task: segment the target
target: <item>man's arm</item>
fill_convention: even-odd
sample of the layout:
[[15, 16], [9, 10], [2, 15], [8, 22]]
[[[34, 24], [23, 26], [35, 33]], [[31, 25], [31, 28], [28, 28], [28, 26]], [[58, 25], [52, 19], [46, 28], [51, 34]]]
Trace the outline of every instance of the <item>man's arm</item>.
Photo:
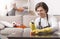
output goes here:
[[48, 33], [52, 32], [52, 28], [50, 27], [46, 27], [48, 28], [38, 29], [31, 31], [37, 33], [41, 32]]

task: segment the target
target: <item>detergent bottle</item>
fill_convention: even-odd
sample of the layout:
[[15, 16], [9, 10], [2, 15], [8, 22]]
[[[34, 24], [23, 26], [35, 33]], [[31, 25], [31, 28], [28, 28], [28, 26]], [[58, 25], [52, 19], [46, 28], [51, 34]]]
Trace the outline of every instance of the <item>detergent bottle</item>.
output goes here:
[[30, 23], [30, 27], [32, 31], [36, 29], [34, 21], [32, 20]]

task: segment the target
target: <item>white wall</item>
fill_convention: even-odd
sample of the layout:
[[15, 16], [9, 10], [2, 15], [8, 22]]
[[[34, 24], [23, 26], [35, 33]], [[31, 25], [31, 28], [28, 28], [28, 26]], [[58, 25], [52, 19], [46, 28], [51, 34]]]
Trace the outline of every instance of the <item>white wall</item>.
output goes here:
[[30, 10], [34, 10], [34, 8], [36, 4], [37, 3], [42, 1], [46, 3], [47, 4], [49, 8], [49, 12], [47, 13], [54, 15], [60, 15], [60, 0], [30, 0]]
[[[29, 0], [15, 0], [16, 2], [16, 4], [17, 8], [22, 7], [27, 7], [28, 8], [29, 5], [27, 4], [29, 4], [28, 1]], [[27, 12], [29, 10], [27, 9], [27, 11], [22, 12], [20, 12], [16, 11], [16, 15], [20, 15], [24, 14], [25, 16], [25, 13], [28, 14]]]
[[[49, 12], [47, 13], [55, 15], [60, 15], [60, 7], [59, 3], [60, 5], [60, 0], [15, 0], [17, 4], [17, 7], [22, 7], [26, 6], [29, 7], [30, 10], [34, 11], [35, 5], [39, 2], [43, 1], [44, 2], [48, 5], [49, 9]], [[0, 15], [2, 15], [6, 14], [5, 6], [7, 2], [7, 0], [2, 1], [4, 0], [0, 0], [0, 12], [1, 14]], [[12, 0], [10, 0], [10, 1], [11, 1]], [[4, 11], [3, 12], [3, 10], [4, 10]]]
[[28, 0], [15, 0], [17, 4], [17, 7], [21, 7], [28, 6]]
[[6, 5], [9, 6], [10, 6], [9, 9], [11, 9], [11, 7], [10, 5], [14, 2], [16, 1], [13, 0], [0, 0], [0, 15], [2, 16], [6, 16], [7, 12]]

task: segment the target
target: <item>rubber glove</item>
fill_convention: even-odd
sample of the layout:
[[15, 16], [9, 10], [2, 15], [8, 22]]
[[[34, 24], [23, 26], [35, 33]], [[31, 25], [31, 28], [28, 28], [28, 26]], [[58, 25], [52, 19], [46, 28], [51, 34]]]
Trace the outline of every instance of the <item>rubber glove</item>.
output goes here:
[[47, 33], [52, 32], [52, 29], [49, 27], [41, 29], [37, 29], [38, 32], [46, 32]]

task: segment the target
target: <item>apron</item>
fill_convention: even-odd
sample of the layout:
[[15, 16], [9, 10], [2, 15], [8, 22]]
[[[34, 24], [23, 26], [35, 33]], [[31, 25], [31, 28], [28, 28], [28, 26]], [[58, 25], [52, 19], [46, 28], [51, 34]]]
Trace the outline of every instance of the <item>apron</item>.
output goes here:
[[[47, 33], [43, 32], [41, 32], [35, 35], [52, 35], [54, 32]], [[50, 27], [50, 25], [48, 21], [48, 26], [44, 27], [41, 26], [41, 18], [40, 21], [38, 24], [39, 24], [39, 28], [37, 29], [41, 29], [45, 28]], [[47, 22], [48, 20], [48, 13], [47, 15]]]

